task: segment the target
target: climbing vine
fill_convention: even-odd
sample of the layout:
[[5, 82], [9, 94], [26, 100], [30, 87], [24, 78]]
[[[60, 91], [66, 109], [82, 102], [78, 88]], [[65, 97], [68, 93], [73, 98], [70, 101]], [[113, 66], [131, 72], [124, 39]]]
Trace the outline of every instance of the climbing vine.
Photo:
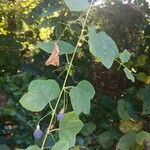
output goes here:
[[[65, 26], [58, 37], [57, 35], [55, 41], [47, 38], [51, 32], [49, 28], [40, 30], [38, 42], [36, 40], [36, 48], [50, 55], [49, 56], [43, 65], [60, 70], [64, 67], [64, 71], [59, 76], [63, 75], [63, 83], [59, 84], [58, 81], [51, 77], [48, 79], [39, 79], [33, 80], [29, 83], [27, 92], [20, 98], [19, 102], [25, 109], [34, 113], [38, 113], [48, 108], [48, 113], [39, 119], [34, 130], [33, 135], [34, 139], [41, 142], [30, 146], [25, 150], [42, 150], [46, 149], [59, 150], [79, 150], [80, 146], [76, 146], [76, 137], [83, 128], [83, 133], [86, 128], [90, 128], [92, 133], [96, 127], [91, 123], [87, 124], [80, 116], [82, 114], [89, 115], [91, 110], [91, 102], [97, 93], [94, 87], [90, 81], [84, 79], [71, 85], [68, 81], [71, 77], [74, 68], [74, 62], [78, 53], [82, 51], [81, 47], [83, 47], [85, 43], [88, 44], [88, 51], [96, 63], [103, 65], [106, 69], [110, 69], [115, 62], [120, 66], [115, 71], [122, 70], [127, 79], [132, 82], [139, 78], [137, 71], [128, 64], [133, 54], [126, 49], [120, 51], [115, 41], [104, 31], [99, 31], [98, 27], [89, 18], [96, 5], [94, 0], [89, 1], [85, 0], [63, 0], [65, 7], [60, 4], [59, 7], [51, 6], [40, 15], [45, 18], [41, 21], [48, 18], [49, 14], [54, 13], [54, 17], [58, 15], [55, 11], [67, 10], [67, 14], [77, 13], [78, 17], [73, 20], [70, 20], [65, 23], [60, 22]], [[103, 97], [102, 105], [100, 106], [112, 111], [111, 104], [117, 111], [111, 113], [118, 114], [120, 121], [120, 131], [125, 134], [122, 136], [118, 133], [114, 137], [113, 133], [117, 131], [113, 128], [112, 128], [100, 134], [98, 140], [104, 149], [108, 149], [112, 146], [114, 141], [120, 136], [120, 139], [116, 146], [116, 150], [139, 150], [150, 146], [150, 134], [142, 129], [142, 123], [137, 121], [137, 116], [129, 102], [125, 100], [124, 95], [122, 95], [122, 99], [120, 99], [114, 104], [109, 97]], [[143, 110], [142, 115], [150, 115], [149, 96], [150, 89], [148, 85], [138, 91], [136, 96], [143, 102]], [[64, 38], [64, 34], [68, 29], [72, 37], [76, 34], [76, 30], [71, 27], [75, 24], [79, 24], [80, 28], [75, 28], [80, 31], [76, 42], [72, 43]], [[44, 129], [41, 122], [46, 118], [48, 118], [48, 127]], [[53, 145], [47, 144], [50, 138], [51, 138], [55, 141]], [[65, 64], [60, 60], [65, 59]], [[59, 135], [55, 137], [53, 133]], [[30, 22], [35, 21], [31, 19]], [[80, 147], [84, 149], [86, 147]]]

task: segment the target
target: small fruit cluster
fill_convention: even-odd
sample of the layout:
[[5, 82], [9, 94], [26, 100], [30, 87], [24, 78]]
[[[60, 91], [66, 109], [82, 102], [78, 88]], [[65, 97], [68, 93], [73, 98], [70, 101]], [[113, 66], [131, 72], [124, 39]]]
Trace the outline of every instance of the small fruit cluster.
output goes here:
[[[42, 129], [41, 131], [40, 129], [40, 125], [38, 124], [33, 134], [34, 138], [36, 139], [40, 139], [42, 137], [43, 133]], [[62, 121], [64, 118], [64, 108], [62, 109], [61, 110], [57, 115], [57, 121]]]

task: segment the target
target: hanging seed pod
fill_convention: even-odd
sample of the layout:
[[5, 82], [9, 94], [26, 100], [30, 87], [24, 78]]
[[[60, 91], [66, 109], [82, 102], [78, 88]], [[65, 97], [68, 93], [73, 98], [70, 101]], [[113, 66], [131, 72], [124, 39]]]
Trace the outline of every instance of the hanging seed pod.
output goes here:
[[43, 133], [40, 129], [40, 126], [38, 124], [33, 134], [34, 138], [36, 139], [40, 139], [41, 138]]
[[57, 114], [57, 119], [58, 121], [62, 121], [64, 118], [64, 108], [60, 109], [62, 110]]

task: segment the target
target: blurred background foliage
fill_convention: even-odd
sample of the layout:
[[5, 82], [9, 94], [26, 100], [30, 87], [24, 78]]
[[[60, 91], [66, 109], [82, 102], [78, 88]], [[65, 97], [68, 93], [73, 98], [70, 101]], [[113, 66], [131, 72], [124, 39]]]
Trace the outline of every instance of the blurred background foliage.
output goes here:
[[[96, 90], [96, 95], [92, 103], [91, 113], [87, 116], [81, 115], [82, 120], [86, 123], [85, 126], [78, 136], [76, 144], [80, 146], [80, 149], [85, 148], [92, 150], [115, 149], [116, 145], [120, 139], [125, 138], [122, 136], [130, 131], [142, 132], [141, 140], [146, 135], [142, 131], [150, 132], [150, 85], [150, 15], [149, 3], [145, 0], [103, 0], [103, 4], [97, 5], [93, 8], [88, 20], [88, 26], [92, 25], [96, 25], [99, 31], [103, 30], [115, 40], [120, 52], [127, 48], [132, 54], [132, 58], [126, 65], [130, 68], [134, 68], [137, 73], [135, 84], [128, 81], [122, 72], [118, 64], [114, 63], [113, 67], [109, 70], [95, 60], [88, 51], [88, 44], [84, 41], [82, 42], [71, 71], [68, 84], [74, 84], [83, 79], [91, 81]], [[59, 38], [68, 23], [75, 20], [79, 17], [79, 13], [70, 13], [63, 1], [59, 0], [0, 0], [0, 149], [3, 150], [19, 148], [24, 148], [38, 142], [34, 140], [32, 133], [39, 120], [49, 109], [45, 109], [42, 113], [32, 113], [22, 108], [18, 102], [21, 96], [27, 91], [27, 87], [31, 80], [39, 78], [53, 78], [61, 84], [64, 79], [65, 73], [67, 66], [65, 56], [61, 55], [61, 68], [47, 67], [44, 64], [49, 55], [37, 48], [36, 43], [40, 41], [55, 40]], [[70, 43], [75, 46], [81, 30], [81, 25], [77, 20], [69, 26], [62, 36], [62, 40]], [[141, 150], [150, 145], [141, 142], [137, 142], [136, 149]], [[49, 119], [45, 119], [42, 123], [42, 128], [46, 129]], [[54, 141], [50, 138], [47, 144], [53, 145]], [[83, 20], [84, 12], [79, 19]], [[79, 149], [78, 146], [74, 148]]]

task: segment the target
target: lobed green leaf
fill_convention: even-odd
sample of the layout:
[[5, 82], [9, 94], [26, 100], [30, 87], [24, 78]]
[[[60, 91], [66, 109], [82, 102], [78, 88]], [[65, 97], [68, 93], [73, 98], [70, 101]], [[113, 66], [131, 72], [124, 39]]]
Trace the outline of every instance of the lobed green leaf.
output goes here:
[[29, 84], [28, 91], [27, 93], [23, 95], [19, 102], [20, 102], [22, 106], [28, 110], [32, 111], [33, 112], [37, 112], [43, 110], [48, 103], [48, 102], [57, 98], [60, 92], [60, 89], [58, 83], [54, 80], [34, 80]]
[[78, 114], [77, 114], [74, 112], [70, 112], [66, 114], [65, 115], [64, 120], [62, 121], [60, 121], [59, 126], [59, 137], [60, 141], [68, 141], [69, 143], [69, 148], [75, 145], [75, 140], [76, 140], [75, 138], [77, 133], [82, 129], [83, 125], [82, 121], [79, 120], [79, 118]]
[[99, 59], [100, 59], [101, 63], [107, 68], [109, 69], [112, 66], [114, 59], [118, 57], [119, 56], [119, 52], [117, 47], [115, 43], [111, 37], [106, 34], [106, 33], [102, 31], [103, 32], [96, 33], [96, 30], [94, 26], [92, 26], [89, 31], [89, 40], [88, 42], [90, 47], [90, 51], [93, 55]]
[[73, 107], [73, 110], [79, 114], [82, 112], [86, 114], [89, 114], [90, 110], [90, 100], [94, 97], [95, 93], [94, 87], [91, 84], [91, 83], [85, 80], [84, 80], [80, 82], [79, 82], [77, 86], [72, 88], [70, 91], [69, 95], [70, 95], [72, 107]]

